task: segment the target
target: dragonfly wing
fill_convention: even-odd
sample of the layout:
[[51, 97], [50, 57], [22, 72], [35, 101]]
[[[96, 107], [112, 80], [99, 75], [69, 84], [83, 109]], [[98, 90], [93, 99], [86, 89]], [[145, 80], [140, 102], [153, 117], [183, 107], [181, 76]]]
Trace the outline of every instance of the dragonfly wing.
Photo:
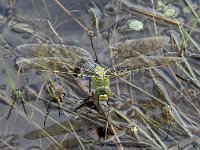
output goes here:
[[20, 57], [30, 58], [37, 57], [56, 57], [54, 56], [61, 57], [75, 59], [80, 59], [85, 57], [89, 58], [93, 59], [92, 58], [91, 54], [82, 48], [74, 46], [63, 45], [59, 44], [51, 44], [53, 45], [47, 44], [25, 44], [23, 45], [17, 46], [14, 52]]
[[[74, 130], [78, 131], [86, 129], [88, 126], [84, 120], [77, 120], [79, 121], [75, 120], [71, 120], [69, 121], [65, 121], [60, 123], [56, 123], [48, 127], [46, 127], [36, 130], [30, 132], [24, 135], [24, 138], [32, 140], [33, 139], [48, 137], [50, 136], [62, 134], [67, 132], [71, 132]], [[73, 127], [73, 130], [72, 129], [71, 127]]]
[[122, 42], [117, 43], [106, 49], [100, 53], [99, 58], [99, 59], [103, 66], [108, 67], [108, 68], [113, 66], [114, 64], [118, 64], [122, 63], [125, 59], [129, 59], [137, 57], [141, 55], [150, 53], [152, 51], [156, 50], [160, 48], [165, 44], [169, 43], [170, 39], [168, 36], [159, 36], [157, 37], [152, 37], [137, 39], [129, 40]]
[[127, 60], [124, 60], [124, 62], [120, 64], [119, 64], [112, 66], [117, 70], [122, 70], [129, 71], [141, 68], [159, 67], [163, 66], [172, 65], [178, 62], [182, 62], [184, 60], [180, 57], [172, 57], [156, 56], [141, 56]]
[[[84, 147], [84, 149], [93, 149], [93, 140], [83, 140], [79, 138], [79, 139], [76, 137], [71, 137], [73, 138], [67, 137], [67, 138], [62, 140], [63, 141], [58, 141], [58, 143], [56, 143], [49, 145], [47, 149], [45, 150], [52, 150], [67, 149], [75, 149], [73, 148], [79, 149], [80, 145], [80, 141], [81, 143]], [[85, 135], [83, 136], [87, 136], [87, 138], [91, 137], [89, 135]]]
[[54, 70], [56, 65], [59, 68], [64, 65], [70, 67], [68, 68], [73, 69], [76, 67], [80, 67], [87, 71], [96, 66], [95, 62], [94, 62], [90, 53], [83, 49], [78, 47], [72, 46], [63, 45], [55, 44], [51, 45], [43, 44], [26, 44], [24, 45], [17, 46], [15, 50], [15, 53], [21, 58], [16, 60], [17, 64], [22, 67], [33, 67], [37, 68], [46, 67]]
[[[40, 138], [47, 137], [64, 133], [73, 131], [74, 130], [79, 131], [85, 130], [86, 129], [92, 124], [94, 124], [100, 126], [106, 126], [107, 124], [107, 120], [103, 118], [97, 113], [87, 113], [89, 112], [81, 109], [80, 109], [78, 114], [84, 119], [75, 120], [65, 121], [60, 123], [56, 123], [48, 127], [44, 127], [44, 128], [33, 131], [28, 133], [24, 135], [24, 138], [29, 139], [35, 139]], [[71, 129], [72, 125], [73, 126], [73, 130], [72, 131], [72, 127]], [[84, 120], [86, 119], [87, 121]]]
[[76, 67], [72, 64], [74, 63], [73, 60], [69, 59], [60, 58], [52, 57], [43, 57], [41, 58], [20, 58], [16, 60], [16, 63], [18, 67], [26, 68], [30, 69], [31, 68], [35, 68], [41, 70], [47, 70], [63, 72], [73, 71], [75, 68]]

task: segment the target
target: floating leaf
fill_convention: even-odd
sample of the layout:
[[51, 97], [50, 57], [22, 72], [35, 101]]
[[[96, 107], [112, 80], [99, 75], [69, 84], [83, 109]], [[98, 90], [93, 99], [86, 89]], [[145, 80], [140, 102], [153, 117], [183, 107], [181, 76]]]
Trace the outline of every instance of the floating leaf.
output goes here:
[[169, 8], [165, 10], [164, 15], [167, 17], [171, 17], [171, 18], [175, 16], [176, 14], [176, 10], [173, 8]]
[[156, 9], [157, 11], [161, 11], [166, 7], [164, 3], [162, 2], [164, 1], [159, 0], [156, 4], [157, 8]]
[[190, 7], [185, 7], [183, 10], [183, 12], [187, 14], [187, 13], [191, 13], [191, 11]]
[[128, 26], [129, 28], [135, 31], [139, 31], [143, 29], [144, 27], [143, 23], [141, 21], [134, 19], [132, 20], [130, 20]]

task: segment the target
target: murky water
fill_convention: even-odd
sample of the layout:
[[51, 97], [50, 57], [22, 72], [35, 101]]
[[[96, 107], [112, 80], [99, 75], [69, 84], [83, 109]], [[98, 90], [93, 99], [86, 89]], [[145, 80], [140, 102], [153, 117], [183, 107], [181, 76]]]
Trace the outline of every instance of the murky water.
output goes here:
[[[124, 1], [114, 0], [110, 1], [106, 0], [83, 1], [79, 0], [68, 1], [46, 0], [29, 1], [25, 0], [1, 0], [0, 5], [0, 94], [0, 149], [23, 149], [27, 150], [36, 149], [56, 149], [54, 143], [58, 147], [69, 149], [109, 149], [155, 149], [173, 148], [177, 149], [177, 143], [183, 143], [181, 140], [188, 136], [189, 141], [179, 146], [183, 148], [190, 149], [194, 148], [191, 142], [198, 144], [200, 126], [199, 103], [200, 75], [199, 60], [199, 23], [195, 23], [196, 16], [200, 11], [200, 6], [198, 0], [190, 2], [196, 14], [192, 11], [185, 13], [184, 9], [187, 7], [187, 2], [168, 0], [164, 1], [164, 5], [160, 13], [153, 9], [158, 9], [157, 2], [152, 3], [144, 1], [139, 1], [135, 3], [126, 0]], [[91, 109], [87, 109], [87, 113], [82, 112], [87, 119], [81, 122], [81, 117], [75, 114], [73, 109], [77, 104], [87, 97], [88, 83], [87, 77], [82, 78], [77, 78], [72, 75], [61, 77], [50, 71], [43, 71], [36, 69], [18, 68], [15, 61], [20, 57], [20, 53], [16, 53], [16, 47], [23, 44], [63, 44], [80, 47], [86, 50], [95, 58], [90, 39], [88, 35], [87, 29], [93, 29], [95, 34], [92, 39], [94, 47], [97, 52], [97, 56], [110, 45], [132, 39], [157, 36], [170, 36], [173, 40], [173, 32], [177, 42], [181, 42], [183, 35], [191, 34], [185, 48], [186, 52], [184, 56], [187, 62], [181, 62], [182, 68], [178, 65], [166, 66], [158, 68], [154, 67], [147, 69], [138, 69], [122, 76], [111, 78], [111, 88], [114, 102], [110, 104], [109, 122], [114, 126], [116, 136], [112, 134], [104, 139], [100, 138], [95, 129], [101, 124], [105, 125], [105, 120], [101, 119], [94, 119], [93, 114], [97, 115], [97, 111]], [[61, 107], [61, 116], [56, 105], [52, 105], [49, 116], [46, 120], [46, 124], [48, 131], [51, 136], [47, 138], [39, 138], [44, 136], [43, 133], [37, 131], [32, 134], [30, 132], [43, 127], [45, 115], [48, 105], [48, 101], [52, 98], [46, 87], [52, 81], [56, 84], [56, 88], [62, 88], [65, 98], [64, 113]], [[178, 56], [179, 50], [174, 39], [171, 44], [166, 45], [156, 51], [146, 55]], [[144, 25], [144, 29], [139, 31], [135, 31], [128, 29], [128, 21], [132, 19], [139, 19]], [[14, 91], [19, 90], [23, 92], [23, 96], [17, 99], [9, 118], [7, 118], [11, 105], [14, 99]], [[68, 119], [73, 120], [71, 123], [79, 136], [84, 139], [78, 140], [75, 134], [63, 134], [65, 130], [71, 128]], [[174, 8], [177, 12], [172, 18], [168, 18], [162, 15], [168, 8]], [[26, 117], [20, 98], [25, 101]], [[65, 128], [53, 124], [60, 122], [64, 122]], [[182, 21], [182, 28], [178, 27], [177, 19]], [[58, 141], [63, 141], [59, 147]], [[171, 115], [166, 115], [168, 110]], [[124, 67], [118, 66], [119, 70]], [[100, 124], [94, 125], [95, 121]], [[112, 58], [117, 59], [114, 54]], [[121, 117], [125, 115], [128, 119]], [[81, 82], [81, 86], [77, 84]]]

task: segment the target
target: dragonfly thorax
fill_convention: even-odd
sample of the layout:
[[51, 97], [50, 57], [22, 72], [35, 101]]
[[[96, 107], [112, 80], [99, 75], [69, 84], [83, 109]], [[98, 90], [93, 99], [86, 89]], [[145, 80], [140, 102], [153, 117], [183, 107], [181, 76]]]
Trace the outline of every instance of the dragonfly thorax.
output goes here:
[[92, 77], [92, 81], [94, 90], [94, 96], [100, 100], [101, 101], [107, 101], [109, 97], [111, 97], [110, 81], [108, 76], [106, 76], [106, 72], [105, 72], [103, 67], [99, 66], [96, 66], [94, 69], [95, 76]]

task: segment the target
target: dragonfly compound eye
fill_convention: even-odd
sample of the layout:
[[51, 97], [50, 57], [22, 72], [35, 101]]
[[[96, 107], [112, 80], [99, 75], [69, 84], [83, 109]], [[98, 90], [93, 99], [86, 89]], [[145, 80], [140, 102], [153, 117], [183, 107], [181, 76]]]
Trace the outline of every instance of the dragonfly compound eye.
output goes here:
[[163, 108], [163, 112], [166, 114], [171, 114], [172, 112], [172, 108], [169, 106], [167, 106]]
[[110, 88], [106, 87], [99, 87], [95, 89], [94, 93], [95, 97], [99, 99], [99, 101], [107, 101], [111, 96], [112, 95], [111, 92]]
[[94, 31], [90, 29], [89, 29], [87, 33], [89, 37], [93, 37], [94, 35]]
[[99, 97], [98, 97], [100, 101], [107, 101], [108, 99], [108, 95], [106, 94], [106, 90], [107, 89], [103, 88], [100, 90], [100, 94]]
[[14, 97], [19, 98], [23, 95], [23, 92], [21, 90], [17, 90], [13, 93]]

